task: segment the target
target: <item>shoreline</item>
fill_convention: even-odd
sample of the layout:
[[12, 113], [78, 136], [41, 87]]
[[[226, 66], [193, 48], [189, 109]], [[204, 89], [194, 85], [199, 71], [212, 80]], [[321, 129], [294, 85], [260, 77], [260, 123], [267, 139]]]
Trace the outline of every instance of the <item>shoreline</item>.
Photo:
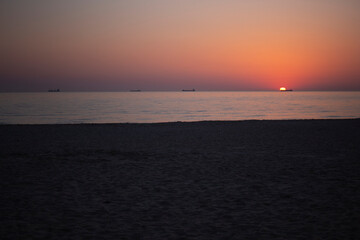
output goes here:
[[293, 121], [329, 121], [356, 120], [360, 120], [360, 117], [355, 117], [353, 118], [330, 118], [308, 119], [255, 119], [233, 120], [210, 120], [188, 121], [181, 121], [159, 122], [117, 122], [111, 123], [113, 122], [95, 123], [97, 122], [91, 123], [13, 123], [0, 123], [0, 126], [37, 126], [44, 125], [50, 126], [73, 125], [154, 125], [173, 124], [182, 123], [189, 124], [196, 123], [194, 124], [203, 123], [229, 123], [250, 122], [254, 122], [259, 121], [264, 122], [271, 121], [275, 122], [280, 121], [284, 122], [288, 121], [292, 122]]
[[102, 239], [312, 239], [357, 239], [360, 235], [358, 224], [360, 220], [360, 183], [358, 175], [360, 171], [360, 119], [328, 119], [324, 120], [257, 120], [154, 123], [22, 125], [0, 125], [0, 164], [0, 189], [1, 231], [3, 239], [21, 239], [30, 236], [34, 238], [61, 239], [87, 238]]

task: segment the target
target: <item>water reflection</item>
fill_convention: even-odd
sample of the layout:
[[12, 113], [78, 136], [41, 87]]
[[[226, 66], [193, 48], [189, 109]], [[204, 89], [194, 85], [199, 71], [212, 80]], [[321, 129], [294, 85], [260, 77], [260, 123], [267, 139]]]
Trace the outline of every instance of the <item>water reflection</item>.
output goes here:
[[223, 120], [268, 119], [309, 119], [332, 118], [360, 118], [360, 92], [223, 92], [140, 92], [136, 93], [126, 92], [93, 92], [89, 93], [61, 92], [56, 94], [50, 93], [0, 93], [0, 123], [9, 123], [13, 124], [24, 123], [104, 123], [129, 122], [157, 122], [180, 121]]

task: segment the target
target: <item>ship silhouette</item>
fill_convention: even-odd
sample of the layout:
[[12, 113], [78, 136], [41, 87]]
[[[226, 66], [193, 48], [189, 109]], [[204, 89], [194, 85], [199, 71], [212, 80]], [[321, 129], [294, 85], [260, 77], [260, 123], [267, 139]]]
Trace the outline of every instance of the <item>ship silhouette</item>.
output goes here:
[[49, 89], [48, 92], [60, 92], [60, 89]]

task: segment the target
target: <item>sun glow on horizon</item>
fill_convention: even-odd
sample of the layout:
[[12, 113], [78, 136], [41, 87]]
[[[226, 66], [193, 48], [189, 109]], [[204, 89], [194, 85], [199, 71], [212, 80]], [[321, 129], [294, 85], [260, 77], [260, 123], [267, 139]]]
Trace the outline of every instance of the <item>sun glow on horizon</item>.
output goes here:
[[286, 91], [286, 88], [284, 87], [280, 87], [280, 91]]
[[[300, 0], [286, 1], [277, 0], [257, 1], [198, 1], [130, 0], [114, 1], [110, 0], [96, 1], [81, 0], [73, 1], [32, 1], [20, 0], [16, 1], [1, 1], [0, 6], [0, 32], [2, 37], [0, 47], [0, 91], [41, 91], [53, 87], [66, 90], [79, 91], [87, 90], [98, 91], [128, 90], [140, 88], [144, 90], [181, 90], [185, 85], [191, 88], [209, 90], [275, 90], [284, 86], [298, 90], [360, 90], [360, 13], [360, 1], [350, 0], [332, 0], [304, 1]], [[289, 91], [293, 90], [284, 88], [279, 91]]]

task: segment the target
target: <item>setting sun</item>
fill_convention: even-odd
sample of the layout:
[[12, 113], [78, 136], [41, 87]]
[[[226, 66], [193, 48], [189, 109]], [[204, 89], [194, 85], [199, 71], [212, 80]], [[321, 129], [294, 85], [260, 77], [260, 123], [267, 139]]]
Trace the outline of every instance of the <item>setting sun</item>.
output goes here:
[[286, 91], [286, 88], [284, 87], [280, 87], [280, 91]]

